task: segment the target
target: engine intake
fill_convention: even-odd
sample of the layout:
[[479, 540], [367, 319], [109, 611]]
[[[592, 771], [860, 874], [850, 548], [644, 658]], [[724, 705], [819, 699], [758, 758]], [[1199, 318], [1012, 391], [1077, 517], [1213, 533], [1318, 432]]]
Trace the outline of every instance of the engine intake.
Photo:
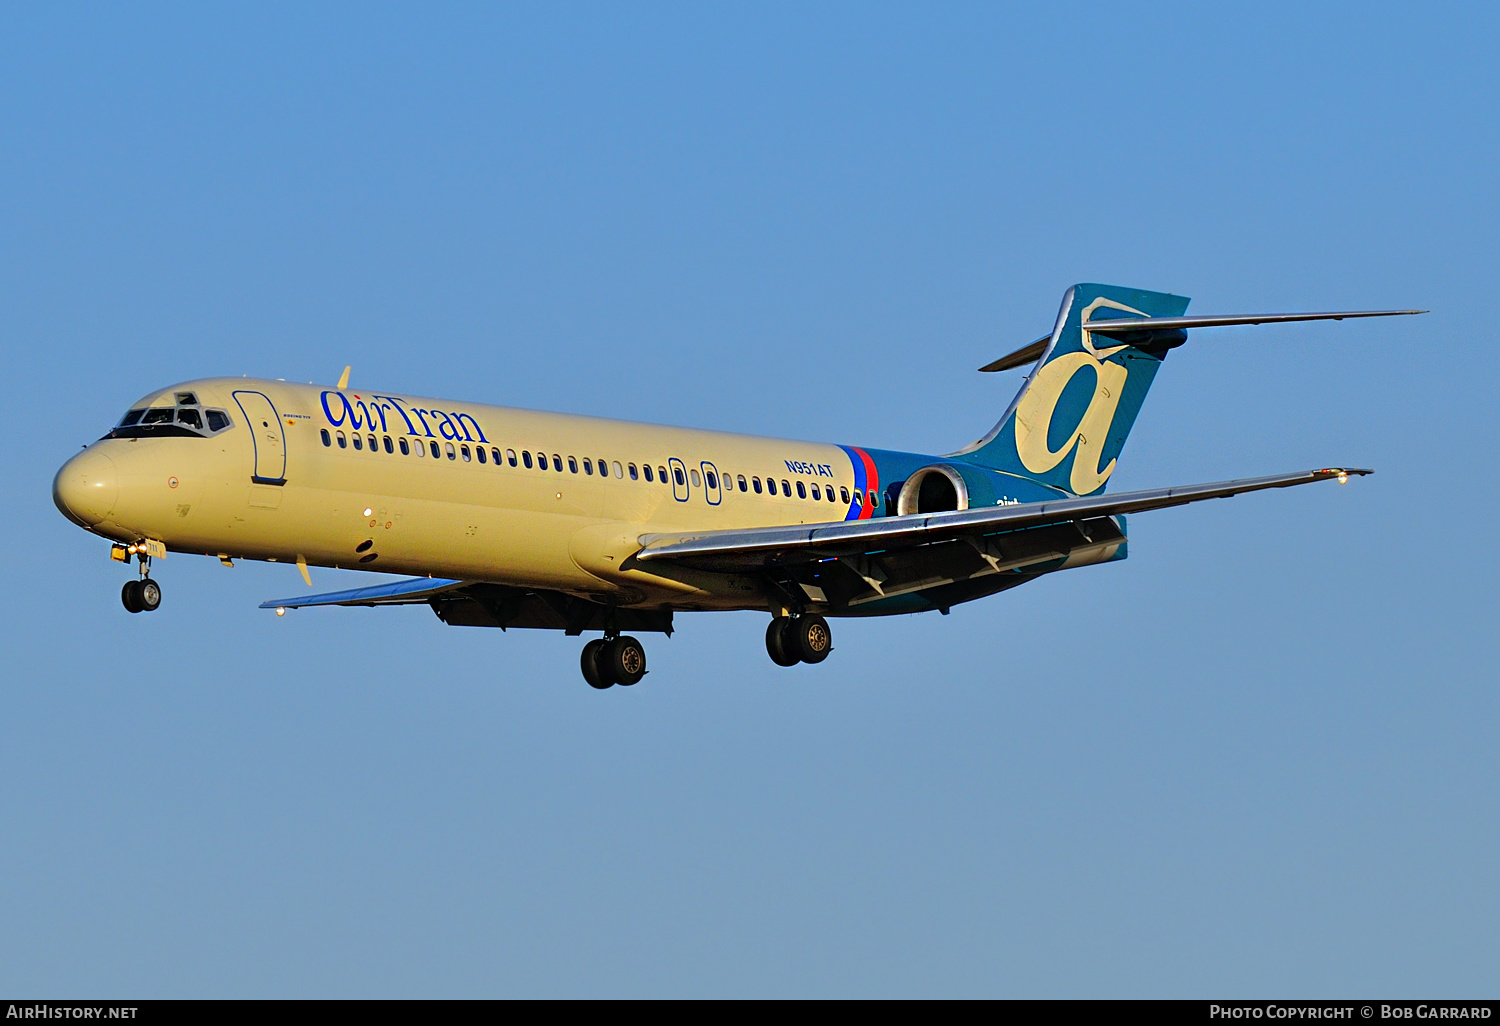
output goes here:
[[956, 468], [945, 465], [932, 465], [920, 469], [912, 474], [903, 485], [897, 500], [897, 515], [918, 514], [929, 514], [939, 512], [965, 510], [969, 508], [969, 493], [963, 477]]

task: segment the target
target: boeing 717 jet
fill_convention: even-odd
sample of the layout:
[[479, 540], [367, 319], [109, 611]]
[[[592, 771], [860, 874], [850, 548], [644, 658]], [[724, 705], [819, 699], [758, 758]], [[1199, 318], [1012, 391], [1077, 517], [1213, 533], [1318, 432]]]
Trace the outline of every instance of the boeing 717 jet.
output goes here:
[[757, 610], [770, 614], [765, 647], [779, 666], [822, 662], [833, 648], [828, 618], [941, 611], [1062, 571], [1126, 558], [1126, 515], [1243, 493], [1371, 473], [1337, 466], [1217, 483], [1105, 494], [1129, 432], [1163, 360], [1197, 328], [1421, 313], [1415, 310], [1188, 317], [1184, 296], [1082, 283], [1068, 289], [1051, 333], [980, 370], [1033, 367], [1013, 401], [990, 433], [956, 453], [934, 455], [657, 426], [367, 390], [350, 386], [347, 370], [336, 388], [242, 378], [197, 379], [153, 392], [132, 405], [115, 428], [62, 465], [53, 483], [54, 502], [68, 519], [111, 542], [111, 557], [139, 568], [121, 594], [132, 614], [158, 609], [163, 593], [153, 570], [168, 552], [295, 563], [308, 585], [310, 565], [405, 574], [408, 580], [263, 603], [277, 613], [312, 606], [428, 605], [446, 625], [563, 630], [569, 636], [600, 633], [581, 650], [582, 676], [595, 688], [637, 684], [646, 672], [646, 651], [631, 633], [672, 633], [678, 611]]

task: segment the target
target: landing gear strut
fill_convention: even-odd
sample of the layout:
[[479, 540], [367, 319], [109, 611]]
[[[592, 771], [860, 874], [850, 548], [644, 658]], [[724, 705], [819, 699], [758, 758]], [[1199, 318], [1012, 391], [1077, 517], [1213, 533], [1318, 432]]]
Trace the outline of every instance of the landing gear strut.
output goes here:
[[592, 687], [602, 690], [615, 685], [630, 686], [639, 682], [646, 673], [646, 658], [643, 646], [635, 638], [627, 636], [617, 636], [612, 638], [596, 639], [585, 645], [580, 660], [583, 676]]
[[832, 650], [831, 631], [827, 622], [821, 615], [805, 613], [797, 616], [773, 618], [766, 632], [766, 646], [771, 659], [780, 666], [789, 667], [801, 662], [818, 663], [824, 660]]
[[149, 557], [141, 553], [139, 557], [141, 577], [124, 585], [121, 592], [122, 603], [127, 611], [134, 613], [155, 611], [161, 604], [162, 592], [158, 583], [149, 577]]

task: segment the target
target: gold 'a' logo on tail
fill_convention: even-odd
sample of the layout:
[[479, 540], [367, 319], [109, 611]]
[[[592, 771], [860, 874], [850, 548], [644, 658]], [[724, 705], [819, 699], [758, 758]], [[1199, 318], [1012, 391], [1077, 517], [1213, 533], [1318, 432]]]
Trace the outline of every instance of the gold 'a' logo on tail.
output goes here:
[[[1119, 345], [1096, 350], [1089, 330], [1081, 332], [1083, 350], [1058, 356], [1042, 366], [1030, 383], [1016, 408], [1015, 427], [1017, 454], [1025, 469], [1041, 475], [1057, 467], [1076, 448], [1076, 454], [1070, 476], [1070, 488], [1075, 494], [1086, 495], [1098, 490], [1111, 475], [1118, 461], [1112, 459], [1105, 468], [1098, 467], [1108, 434], [1116, 413], [1128, 372], [1124, 365], [1106, 362], [1109, 356], [1127, 347]], [[1083, 415], [1063, 445], [1055, 451], [1049, 447], [1048, 436], [1059, 400], [1074, 376], [1086, 368], [1092, 369], [1097, 386]], [[1085, 324], [1096, 309], [1105, 306], [1145, 317], [1145, 312], [1100, 297], [1082, 311], [1079, 320]]]

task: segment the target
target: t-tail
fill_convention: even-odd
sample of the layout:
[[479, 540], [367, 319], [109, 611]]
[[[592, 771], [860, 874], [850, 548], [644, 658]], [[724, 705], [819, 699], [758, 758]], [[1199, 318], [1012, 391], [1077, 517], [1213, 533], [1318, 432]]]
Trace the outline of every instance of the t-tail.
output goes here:
[[1104, 336], [1086, 325], [1108, 320], [1180, 317], [1190, 301], [1182, 296], [1097, 284], [1078, 284], [1067, 290], [1052, 334], [983, 369], [1004, 370], [1037, 360], [1036, 367], [994, 430], [965, 453], [974, 463], [1042, 482], [1079, 496], [1101, 492], [1116, 468], [1118, 457], [1158, 369], [1168, 350], [1187, 340], [1183, 329], [1146, 330], [1123, 336]]
[[986, 366], [982, 371], [997, 371], [1036, 364], [999, 423], [979, 442], [955, 454], [978, 465], [1030, 479], [1081, 497], [1102, 492], [1116, 468], [1124, 444], [1160, 366], [1169, 351], [1185, 343], [1189, 328], [1413, 314], [1419, 310], [1234, 315], [1185, 317], [1188, 297], [1086, 282], [1071, 287], [1065, 295], [1052, 333]]

